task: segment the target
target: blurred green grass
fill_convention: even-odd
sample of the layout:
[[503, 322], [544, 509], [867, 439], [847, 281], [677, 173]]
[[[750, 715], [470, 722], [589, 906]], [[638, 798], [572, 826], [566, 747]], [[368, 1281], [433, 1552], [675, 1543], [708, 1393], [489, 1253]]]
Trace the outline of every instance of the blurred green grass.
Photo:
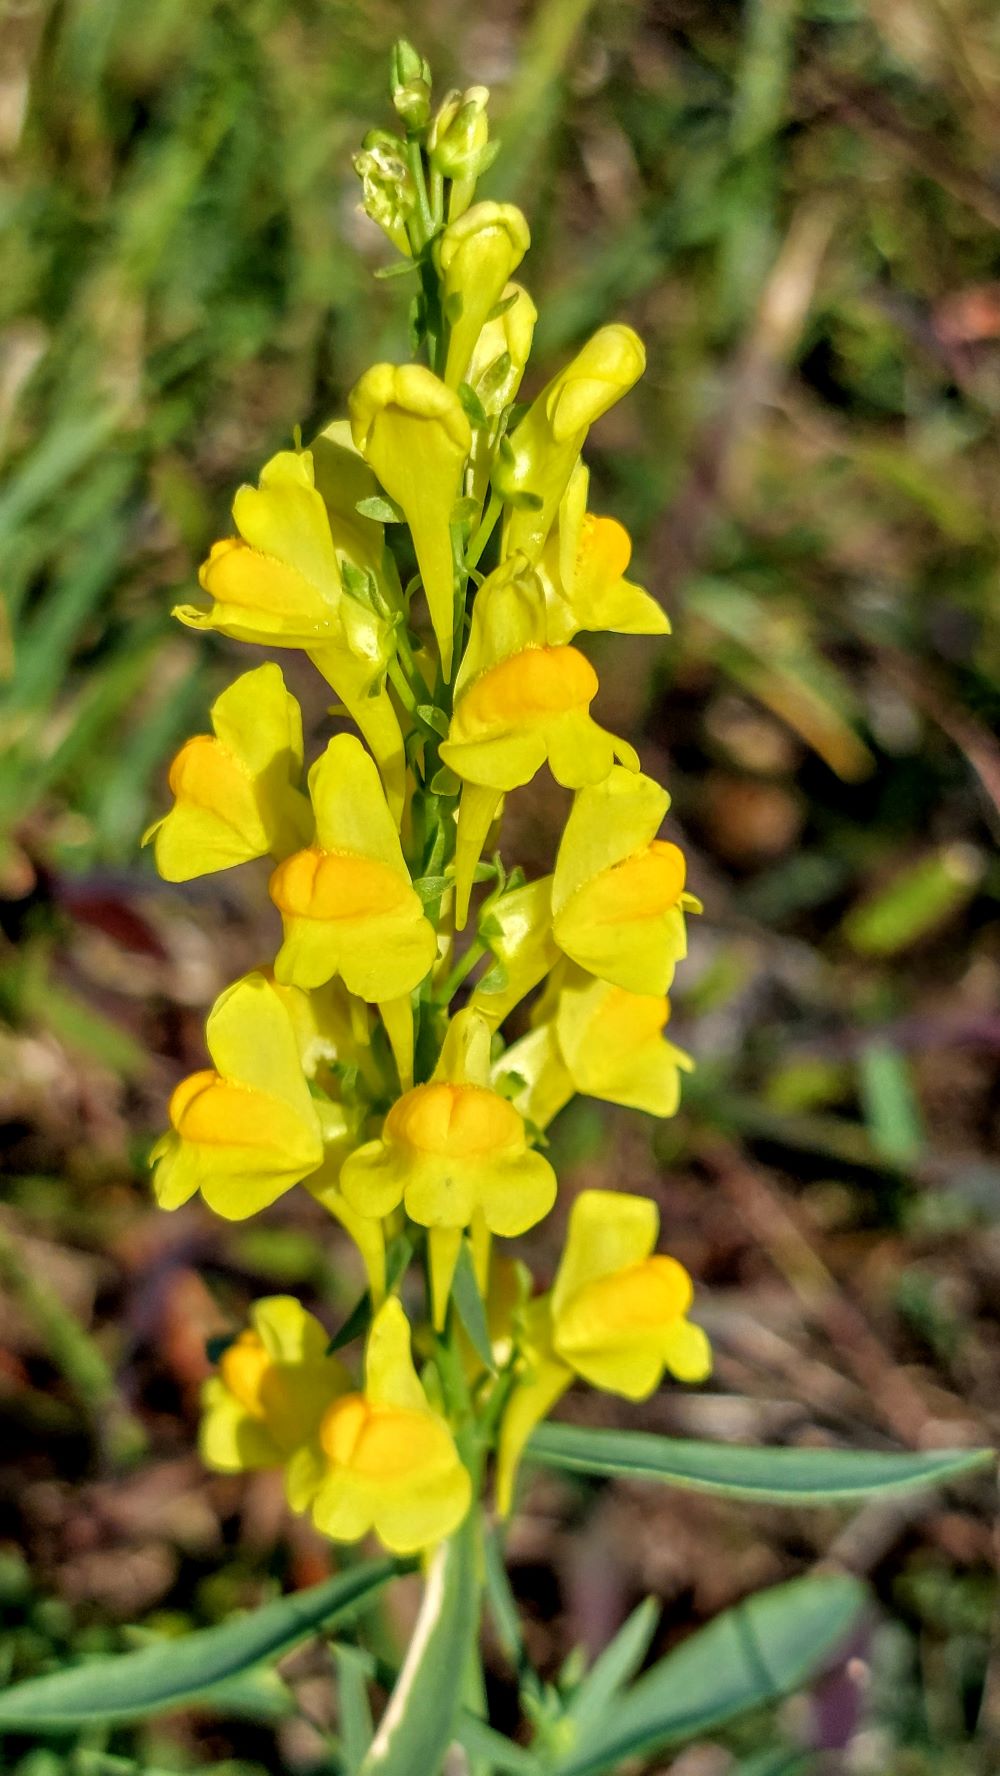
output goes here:
[[[800, 1308], [799, 1355], [816, 1355], [816, 1310], [828, 1287], [858, 1302], [930, 1421], [966, 1410], [981, 1436], [997, 1434], [997, 1055], [1000, 1051], [998, 470], [1000, 466], [1000, 16], [990, 0], [551, 0], [478, 12], [449, 0], [404, 6], [388, 0], [147, 0], [55, 1], [8, 11], [0, 65], [0, 190], [6, 247], [0, 318], [0, 1059], [11, 1078], [5, 1151], [15, 1229], [105, 1252], [144, 1211], [131, 1169], [161, 1112], [168, 1068], [143, 1061], [145, 1051], [197, 1064], [196, 1020], [230, 951], [252, 961], [258, 928], [227, 886], [185, 904], [157, 895], [137, 838], [163, 804], [165, 761], [233, 670], [237, 654], [180, 634], [168, 611], [227, 522], [232, 492], [272, 450], [327, 421], [367, 362], [406, 353], [404, 299], [371, 274], [389, 255], [357, 210], [350, 149], [384, 110], [384, 66], [393, 36], [406, 29], [431, 58], [440, 85], [482, 79], [494, 87], [503, 149], [488, 186], [523, 203], [535, 236], [529, 280], [540, 307], [536, 378], [612, 313], [632, 319], [650, 345], [646, 381], [595, 435], [594, 496], [634, 529], [639, 576], [668, 604], [676, 632], [665, 648], [599, 648], [605, 706], [663, 765], [706, 915], [677, 988], [676, 1024], [700, 1061], [681, 1116], [652, 1137], [681, 1254], [720, 1300], [767, 1304], [775, 1269]], [[971, 1512], [964, 1542], [946, 1532], [873, 1564], [895, 1618], [876, 1654], [874, 1769], [900, 1776], [978, 1771], [974, 1722], [998, 1729], [986, 1618], [996, 1599], [984, 1516]], [[99, 1309], [80, 1313], [80, 1352], [60, 1315], [41, 1381], [85, 1421], [121, 1404], [110, 1385], [130, 1346]], [[557, 1133], [564, 1169], [614, 1174], [623, 1128], [583, 1104]], [[736, 1239], [715, 1195], [741, 1203], [733, 1152], [755, 1166], [773, 1208]], [[133, 953], [180, 904], [187, 924], [160, 972], [122, 989]], [[754, 1368], [721, 1338], [720, 1387], [766, 1398], [794, 1381]], [[26, 1592], [27, 1661], [59, 1655], [89, 1626], [65, 1619], [45, 1642], [43, 1601]], [[115, 968], [87, 947], [93, 927], [116, 942], [126, 914], [154, 924]], [[219, 1239], [232, 1297], [268, 1271], [266, 1255]], [[549, 827], [544, 802], [518, 816], [522, 856], [541, 867]], [[314, 1285], [310, 1239], [291, 1227], [281, 1286]], [[171, 1769], [200, 1754], [155, 1738], [155, 1757]], [[21, 1758], [18, 1776], [63, 1768], [48, 1751]], [[191, 971], [195, 929], [222, 953]], [[876, 1400], [875, 1428], [905, 1434]], [[760, 1534], [792, 1559], [782, 1530]]]

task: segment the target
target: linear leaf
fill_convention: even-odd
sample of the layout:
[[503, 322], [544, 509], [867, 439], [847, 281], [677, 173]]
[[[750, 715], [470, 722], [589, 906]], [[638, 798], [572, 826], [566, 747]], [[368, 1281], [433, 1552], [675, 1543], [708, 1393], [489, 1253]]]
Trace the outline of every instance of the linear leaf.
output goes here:
[[741, 1498], [806, 1505], [845, 1502], [916, 1487], [941, 1484], [994, 1460], [994, 1452], [984, 1449], [951, 1449], [914, 1452], [748, 1447], [669, 1438], [639, 1431], [595, 1429], [556, 1423], [540, 1426], [527, 1445], [529, 1459], [574, 1472], [646, 1480]]
[[211, 1701], [211, 1687], [267, 1660], [276, 1659], [325, 1623], [365, 1600], [408, 1565], [387, 1558], [348, 1570], [306, 1591], [285, 1596], [253, 1612], [219, 1625], [111, 1658], [104, 1658], [21, 1682], [0, 1695], [0, 1732], [20, 1728], [36, 1730], [71, 1728], [92, 1723], [138, 1718], [197, 1699]]
[[481, 1362], [490, 1370], [494, 1370], [494, 1360], [484, 1304], [481, 1295], [468, 1241], [462, 1238], [452, 1283], [452, 1295], [460, 1320]]
[[627, 1759], [690, 1739], [796, 1690], [821, 1668], [845, 1640], [867, 1603], [865, 1586], [846, 1574], [801, 1578], [766, 1591], [725, 1612], [656, 1664], [595, 1723], [591, 1722], [575, 1746], [555, 1766], [555, 1776], [603, 1776]]
[[355, 1776], [371, 1743], [373, 1728], [367, 1688], [369, 1662], [365, 1654], [351, 1646], [340, 1644], [334, 1650], [338, 1689], [338, 1717], [341, 1745], [341, 1754], [346, 1776]]
[[595, 1661], [572, 1696], [566, 1712], [579, 1731], [592, 1722], [598, 1722], [603, 1712], [640, 1666], [650, 1645], [660, 1614], [660, 1605], [655, 1598], [647, 1598], [632, 1613]]
[[545, 1768], [531, 1751], [502, 1735], [468, 1710], [460, 1713], [455, 1729], [455, 1738], [471, 1759], [481, 1760], [497, 1776], [541, 1776], [545, 1776]]
[[401, 1670], [371, 1746], [360, 1768], [360, 1776], [438, 1776], [458, 1721], [464, 1679], [477, 1622], [477, 1561], [473, 1525], [469, 1518], [457, 1534], [439, 1548], [430, 1565], [420, 1614]]

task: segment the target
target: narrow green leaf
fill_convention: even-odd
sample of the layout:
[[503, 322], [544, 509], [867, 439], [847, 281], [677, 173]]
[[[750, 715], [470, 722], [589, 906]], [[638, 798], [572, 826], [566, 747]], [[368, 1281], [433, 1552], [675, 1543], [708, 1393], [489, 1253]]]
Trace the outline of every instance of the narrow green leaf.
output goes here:
[[599, 1722], [604, 1711], [624, 1685], [630, 1681], [646, 1655], [660, 1615], [660, 1606], [656, 1598], [647, 1598], [631, 1614], [611, 1641], [594, 1662], [571, 1698], [566, 1713], [579, 1731]]
[[491, 1372], [495, 1367], [485, 1310], [468, 1243], [463, 1237], [452, 1283], [452, 1297], [461, 1323], [481, 1361]]
[[345, 1321], [331, 1337], [327, 1346], [327, 1355], [334, 1354], [366, 1332], [372, 1317], [372, 1300], [370, 1291], [366, 1290], [359, 1299]]
[[42, 1731], [139, 1718], [195, 1700], [211, 1702], [211, 1688], [267, 1660], [276, 1659], [323, 1624], [365, 1601], [410, 1563], [384, 1559], [350, 1569], [306, 1591], [285, 1596], [252, 1613], [215, 1626], [111, 1658], [104, 1658], [25, 1681], [0, 1694], [0, 1731], [23, 1729]]
[[360, 1767], [360, 1776], [438, 1776], [459, 1717], [464, 1676], [477, 1625], [477, 1555], [471, 1515], [456, 1535], [438, 1549], [430, 1565], [420, 1614], [401, 1670], [368, 1753]]
[[993, 1451], [985, 1449], [939, 1450], [913, 1452], [749, 1447], [667, 1438], [644, 1432], [593, 1429], [554, 1423], [538, 1427], [528, 1445], [528, 1458], [573, 1472], [655, 1481], [679, 1487], [749, 1499], [805, 1505], [844, 1502], [948, 1481], [996, 1459]]
[[851, 1576], [834, 1574], [795, 1580], [759, 1594], [723, 1614], [653, 1666], [629, 1691], [619, 1695], [602, 1720], [591, 1724], [575, 1745], [555, 1766], [556, 1776], [600, 1776], [627, 1760], [690, 1739], [793, 1692], [811, 1678], [843, 1644], [867, 1603], [865, 1586]]
[[371, 1742], [373, 1734], [373, 1725], [367, 1689], [370, 1662], [364, 1653], [347, 1644], [338, 1644], [334, 1650], [337, 1675], [339, 1710], [340, 1750], [346, 1776], [356, 1776]]

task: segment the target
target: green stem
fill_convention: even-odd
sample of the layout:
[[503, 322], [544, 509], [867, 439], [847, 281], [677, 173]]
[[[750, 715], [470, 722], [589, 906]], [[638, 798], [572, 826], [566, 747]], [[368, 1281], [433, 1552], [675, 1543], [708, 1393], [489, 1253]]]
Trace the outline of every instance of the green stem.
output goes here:
[[387, 675], [401, 702], [415, 723], [426, 726], [417, 713], [417, 698], [397, 657], [388, 663]]
[[405, 625], [401, 625], [396, 632], [396, 648], [411, 685], [421, 702], [426, 701], [429, 694], [427, 685], [414, 654], [409, 635]]
[[434, 995], [435, 1003], [442, 1005], [448, 1005], [459, 987], [477, 963], [487, 953], [487, 945], [477, 937], [459, 959]]
[[417, 196], [417, 206], [416, 217], [411, 219], [408, 230], [415, 259], [420, 253], [435, 231], [435, 219], [429, 202], [425, 174], [421, 139], [415, 135], [407, 139], [407, 163], [412, 174]]
[[467, 574], [476, 568], [499, 518], [502, 510], [502, 499], [492, 490], [486, 510], [478, 528], [471, 540], [464, 559], [464, 567]]
[[430, 205], [435, 224], [435, 232], [444, 224], [444, 176], [432, 166], [430, 174]]

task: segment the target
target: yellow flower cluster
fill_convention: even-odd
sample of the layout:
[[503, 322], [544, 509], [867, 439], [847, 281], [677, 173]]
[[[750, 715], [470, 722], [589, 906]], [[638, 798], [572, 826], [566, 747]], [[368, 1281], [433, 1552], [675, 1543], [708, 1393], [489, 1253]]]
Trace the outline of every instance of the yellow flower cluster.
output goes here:
[[[671, 1375], [692, 1382], [708, 1373], [708, 1342], [687, 1317], [692, 1284], [676, 1260], [654, 1253], [659, 1218], [651, 1202], [617, 1192], [587, 1191], [573, 1205], [565, 1251], [551, 1292], [526, 1300], [491, 1243], [525, 1233], [553, 1209], [558, 1179], [542, 1150], [545, 1127], [576, 1092], [669, 1117], [689, 1058], [664, 1037], [674, 967], [685, 955], [685, 864], [677, 845], [658, 836], [670, 801], [628, 745], [592, 717], [599, 678], [577, 640], [582, 632], [664, 635], [670, 626], [654, 599], [627, 578], [631, 541], [616, 520], [591, 514], [582, 452], [589, 429], [641, 376], [644, 348], [628, 326], [602, 327], [524, 409], [515, 405], [531, 345], [536, 309], [513, 277], [530, 242], [526, 220], [513, 205], [471, 201], [489, 146], [483, 88], [419, 119], [405, 155], [380, 131], [357, 159], [368, 211], [422, 271], [418, 320], [429, 362], [373, 365], [311, 447], [279, 451], [233, 502], [235, 534], [215, 544], [200, 574], [205, 601], [176, 610], [187, 626], [309, 656], [355, 728], [327, 739], [304, 778], [303, 716], [273, 661], [244, 673], [214, 703], [211, 734], [189, 739], [170, 769], [173, 806], [149, 832], [160, 873], [173, 883], [269, 856], [275, 959], [226, 989], [208, 1015], [208, 1066], [177, 1085], [153, 1160], [157, 1200], [174, 1209], [197, 1193], [221, 1216], [242, 1220], [300, 1183], [340, 1221], [359, 1248], [369, 1286], [363, 1387], [354, 1390], [321, 1325], [290, 1297], [259, 1302], [205, 1389], [203, 1457], [221, 1471], [281, 1465], [289, 1502], [337, 1540], [374, 1532], [401, 1554], [448, 1536], [468, 1510], [482, 1457], [498, 1448], [498, 1504], [507, 1511], [526, 1437], [575, 1376], [635, 1400]], [[574, 797], [549, 876], [528, 883], [489, 851], [506, 799], [545, 767]], [[416, 1251], [425, 1264], [424, 1375], [413, 1368], [405, 1262]], [[494, 1342], [470, 1361], [469, 1289]], [[506, 1040], [506, 1019], [534, 994], [516, 1039]]]

